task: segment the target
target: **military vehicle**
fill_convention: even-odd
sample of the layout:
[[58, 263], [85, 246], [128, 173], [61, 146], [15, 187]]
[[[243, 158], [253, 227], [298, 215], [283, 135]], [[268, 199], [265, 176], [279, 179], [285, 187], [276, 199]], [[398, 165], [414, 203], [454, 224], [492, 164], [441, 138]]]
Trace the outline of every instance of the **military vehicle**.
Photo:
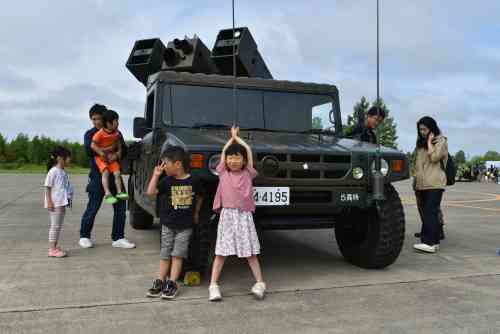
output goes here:
[[216, 168], [223, 146], [229, 137], [229, 127], [235, 123], [240, 126], [242, 136], [251, 146], [254, 152], [255, 166], [259, 174], [254, 183], [254, 194], [257, 206], [254, 218], [259, 230], [274, 229], [335, 229], [336, 240], [343, 256], [350, 262], [363, 268], [383, 268], [393, 263], [401, 251], [404, 239], [405, 219], [400, 197], [391, 183], [409, 178], [407, 155], [395, 150], [343, 137], [338, 88], [333, 85], [274, 80], [266, 65], [249, 30], [244, 28], [220, 30], [212, 51], [208, 49], [199, 37], [175, 39], [165, 46], [159, 38], [136, 41], [126, 66], [146, 88], [145, 115], [134, 119], [134, 137], [141, 139], [130, 148], [131, 168], [129, 183], [129, 215], [132, 228], [141, 229], [150, 227], [157, 212], [157, 202], [145, 194], [148, 182], [163, 150], [172, 145], [181, 145], [190, 152], [191, 172], [202, 179], [207, 193], [200, 224], [196, 227], [189, 258], [202, 271], [209, 266], [210, 231], [216, 224], [217, 217], [211, 211], [212, 200], [218, 183]]

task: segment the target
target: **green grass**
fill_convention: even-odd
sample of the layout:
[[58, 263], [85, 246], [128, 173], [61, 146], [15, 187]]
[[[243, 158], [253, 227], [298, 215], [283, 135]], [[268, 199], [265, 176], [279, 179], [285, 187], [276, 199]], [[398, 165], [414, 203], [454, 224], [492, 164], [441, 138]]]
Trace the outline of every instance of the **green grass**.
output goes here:
[[[15, 174], [38, 174], [42, 173], [42, 174], [47, 172], [46, 165], [29, 164], [13, 163], [0, 163], [0, 174], [12, 173]], [[71, 166], [66, 169], [69, 173], [74, 174], [87, 174], [90, 169], [77, 166]]]

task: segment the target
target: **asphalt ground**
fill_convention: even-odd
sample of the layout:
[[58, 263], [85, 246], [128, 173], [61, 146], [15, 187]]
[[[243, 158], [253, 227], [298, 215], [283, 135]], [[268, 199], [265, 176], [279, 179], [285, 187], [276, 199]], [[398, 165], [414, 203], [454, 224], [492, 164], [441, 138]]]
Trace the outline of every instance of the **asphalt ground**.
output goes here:
[[224, 301], [216, 304], [207, 302], [207, 282], [197, 287], [183, 287], [177, 300], [169, 302], [146, 298], [145, 294], [158, 270], [159, 228], [136, 232], [127, 225], [126, 236], [138, 245], [134, 250], [113, 249], [110, 240], [112, 210], [104, 204], [97, 218], [93, 236], [97, 247], [90, 249], [80, 249], [78, 245], [80, 219], [86, 204], [86, 176], [71, 176], [77, 195], [73, 209], [67, 213], [60, 244], [70, 253], [68, 259], [47, 258], [48, 215], [42, 206], [43, 190], [41, 186], [44, 175], [15, 175], [1, 174], [0, 179], [0, 333], [308, 333], [500, 333], [500, 258], [496, 253], [500, 245], [500, 184], [458, 183], [446, 191], [443, 207], [446, 224], [446, 237], [438, 254], [429, 255], [413, 252], [412, 245], [416, 240], [412, 234], [421, 228], [409, 182], [396, 183], [396, 187], [403, 199], [406, 217], [406, 237], [403, 251], [394, 265], [382, 270], [367, 270], [354, 267], [344, 261], [335, 242], [333, 230], [270, 231], [263, 234], [261, 263], [268, 286], [268, 295], [264, 301], [255, 301], [248, 292], [253, 283], [250, 271], [244, 262], [233, 259], [227, 262], [221, 281]]

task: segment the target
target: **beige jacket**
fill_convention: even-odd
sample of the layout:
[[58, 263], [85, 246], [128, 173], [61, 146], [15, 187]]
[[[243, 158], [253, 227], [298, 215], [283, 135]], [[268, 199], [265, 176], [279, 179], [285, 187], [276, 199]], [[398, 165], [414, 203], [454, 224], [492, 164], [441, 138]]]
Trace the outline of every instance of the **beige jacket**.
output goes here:
[[[445, 189], [446, 185], [446, 175], [443, 166], [446, 166], [448, 158], [448, 150], [447, 137], [441, 136], [436, 137], [434, 146], [432, 151], [428, 151], [422, 148], [415, 149], [415, 161], [412, 170], [412, 174], [414, 177], [414, 190]], [[441, 161], [443, 161], [443, 165], [441, 165]]]

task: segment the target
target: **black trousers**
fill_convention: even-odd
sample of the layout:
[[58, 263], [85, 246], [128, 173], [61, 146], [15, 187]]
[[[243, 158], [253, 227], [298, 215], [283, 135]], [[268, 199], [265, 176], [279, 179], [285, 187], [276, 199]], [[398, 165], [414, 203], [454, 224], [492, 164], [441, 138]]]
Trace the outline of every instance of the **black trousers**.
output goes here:
[[[101, 192], [89, 192], [88, 195], [89, 200], [85, 211], [81, 219], [80, 238], [91, 238], [91, 234], [94, 224], [95, 218], [101, 206], [105, 194]], [[126, 201], [120, 200], [117, 203], [113, 204], [113, 211], [114, 211], [111, 237], [113, 242], [120, 239], [124, 238], [124, 231], [126, 219]]]
[[440, 207], [444, 189], [433, 189], [431, 190], [421, 190], [416, 192], [417, 200], [417, 204], [422, 221], [421, 242], [430, 245], [435, 245], [440, 243], [441, 230], [443, 222], [442, 212]]
[[[416, 201], [417, 207], [422, 224], [423, 222], [424, 216], [423, 205], [423, 201], [420, 191], [415, 191]], [[441, 228], [444, 224], [444, 217], [440, 206], [439, 210], [438, 217]]]
[[[86, 189], [88, 193], [88, 198], [89, 200], [85, 211], [81, 219], [80, 238], [91, 238], [91, 234], [94, 224], [95, 218], [101, 206], [104, 196], [104, 190], [102, 186], [102, 180], [101, 175], [94, 164], [91, 163], [91, 172], [89, 175], [89, 182]], [[124, 238], [124, 231], [126, 219], [126, 201], [119, 200], [117, 203], [113, 204], [113, 209], [114, 213], [113, 218], [112, 231], [111, 235], [113, 242], [123, 238]], [[114, 195], [116, 195], [116, 188], [113, 175], [110, 175], [109, 182], [110, 191]], [[121, 186], [125, 189], [124, 185]]]

